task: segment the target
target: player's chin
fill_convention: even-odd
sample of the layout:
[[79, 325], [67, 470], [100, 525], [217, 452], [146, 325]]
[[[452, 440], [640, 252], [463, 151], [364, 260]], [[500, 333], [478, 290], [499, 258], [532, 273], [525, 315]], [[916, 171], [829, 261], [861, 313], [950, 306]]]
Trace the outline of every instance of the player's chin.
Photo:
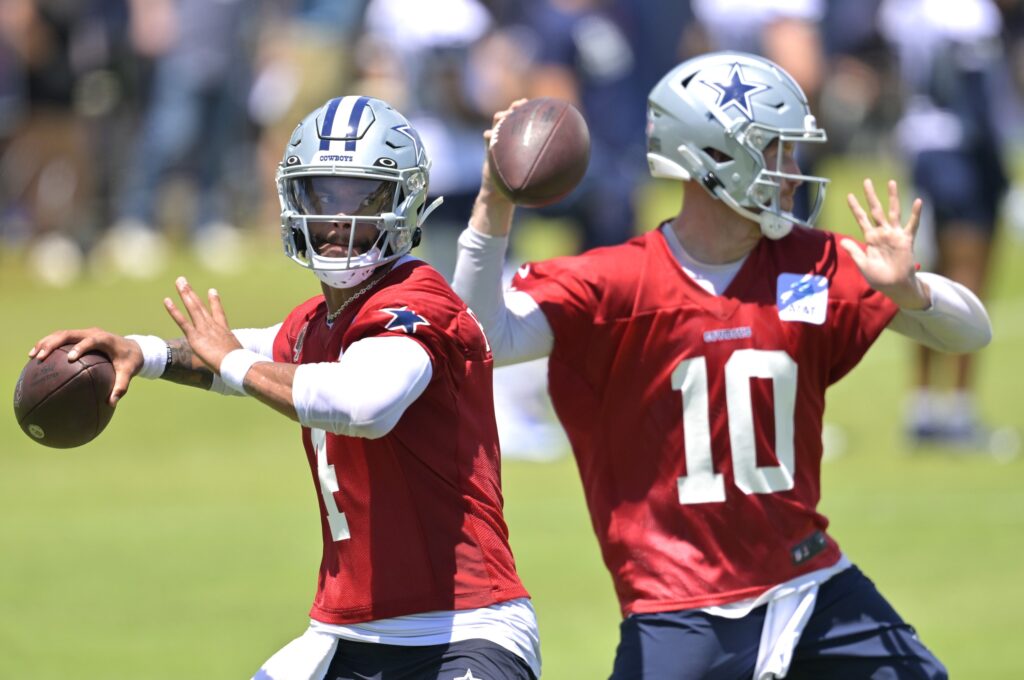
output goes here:
[[322, 257], [338, 259], [346, 259], [350, 257], [358, 257], [365, 254], [370, 250], [370, 246], [357, 246], [350, 249], [348, 247], [335, 244], [326, 244], [317, 249], [318, 254]]
[[785, 196], [781, 196], [778, 202], [778, 207], [781, 212], [790, 213], [792, 212], [795, 204], [795, 201], [793, 195], [789, 195]]

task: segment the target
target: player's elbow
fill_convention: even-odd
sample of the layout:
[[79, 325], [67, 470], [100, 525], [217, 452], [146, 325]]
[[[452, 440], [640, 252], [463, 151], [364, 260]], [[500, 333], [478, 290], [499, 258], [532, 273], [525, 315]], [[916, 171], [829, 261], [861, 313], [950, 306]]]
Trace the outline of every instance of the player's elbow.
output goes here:
[[937, 337], [933, 335], [930, 342], [922, 340], [923, 344], [936, 351], [953, 354], [967, 354], [979, 351], [987, 346], [992, 341], [993, 333], [991, 324], [983, 324], [959, 329], [955, 336]]
[[993, 331], [990, 324], [987, 324], [982, 327], [973, 329], [974, 332], [967, 335], [964, 341], [964, 347], [953, 351], [963, 353], [969, 353], [978, 351], [984, 348], [990, 344], [993, 337]]
[[379, 439], [390, 433], [398, 423], [401, 413], [396, 413], [390, 410], [379, 409], [363, 413], [354, 413], [345, 424], [336, 424], [337, 430], [332, 430], [337, 434], [368, 439]]

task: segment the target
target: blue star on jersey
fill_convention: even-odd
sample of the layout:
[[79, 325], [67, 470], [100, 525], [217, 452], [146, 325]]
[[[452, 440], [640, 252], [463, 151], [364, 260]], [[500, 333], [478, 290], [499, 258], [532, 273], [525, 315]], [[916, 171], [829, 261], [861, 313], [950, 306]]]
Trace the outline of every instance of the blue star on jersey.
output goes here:
[[408, 334], [415, 333], [418, 326], [422, 325], [426, 326], [430, 325], [428, 321], [414, 311], [409, 310], [407, 306], [397, 308], [386, 308], [379, 310], [392, 316], [385, 325], [386, 330], [402, 330]]
[[750, 102], [752, 96], [769, 88], [764, 85], [744, 81], [739, 64], [733, 64], [729, 76], [729, 81], [724, 83], [717, 83], [705, 81], [700, 81], [714, 89], [718, 94], [717, 105], [724, 110], [731, 106], [740, 110], [748, 119], [753, 120], [753, 115]]

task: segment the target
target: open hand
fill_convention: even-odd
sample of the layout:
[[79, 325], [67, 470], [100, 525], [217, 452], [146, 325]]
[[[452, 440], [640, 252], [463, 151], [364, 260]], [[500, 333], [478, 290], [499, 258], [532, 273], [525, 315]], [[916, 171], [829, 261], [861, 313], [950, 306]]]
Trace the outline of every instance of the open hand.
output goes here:
[[901, 307], [912, 309], [925, 309], [930, 303], [929, 290], [916, 276], [913, 246], [922, 206], [921, 199], [915, 199], [906, 225], [902, 225], [897, 182], [893, 180], [888, 181], [888, 210], [884, 210], [870, 179], [864, 179], [864, 192], [870, 213], [866, 212], [852, 193], [847, 196], [848, 205], [864, 235], [865, 246], [863, 250], [851, 239], [843, 239], [840, 244], [850, 255], [866, 280], [873, 288], [888, 296]]
[[164, 298], [164, 305], [171, 317], [181, 329], [194, 353], [213, 371], [219, 374], [219, 368], [224, 356], [232, 350], [240, 349], [241, 345], [230, 329], [218, 293], [214, 288], [208, 291], [209, 310], [202, 302], [184, 277], [178, 277], [175, 282], [176, 287], [188, 317], [179, 310], [170, 298]]

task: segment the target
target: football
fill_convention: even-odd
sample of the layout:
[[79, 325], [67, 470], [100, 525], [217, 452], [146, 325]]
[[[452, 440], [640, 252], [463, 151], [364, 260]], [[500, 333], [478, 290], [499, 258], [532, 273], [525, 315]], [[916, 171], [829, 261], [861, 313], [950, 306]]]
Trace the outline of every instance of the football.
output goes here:
[[590, 134], [584, 118], [574, 106], [560, 99], [545, 97], [529, 100], [515, 109], [499, 123], [492, 133], [488, 150], [488, 161], [492, 178], [499, 189], [516, 204], [527, 207], [539, 207], [551, 204], [563, 198], [576, 187], [586, 172], [590, 154]]
[[67, 354], [74, 345], [68, 344], [54, 350], [41, 361], [32, 357], [23, 369], [15, 387], [14, 409], [17, 420], [23, 431], [36, 442], [54, 448], [70, 448], [85, 444], [100, 434], [109, 422], [115, 409], [108, 401], [114, 383], [114, 369], [108, 358], [103, 354], [92, 352], [84, 354], [74, 361], [68, 361]]

